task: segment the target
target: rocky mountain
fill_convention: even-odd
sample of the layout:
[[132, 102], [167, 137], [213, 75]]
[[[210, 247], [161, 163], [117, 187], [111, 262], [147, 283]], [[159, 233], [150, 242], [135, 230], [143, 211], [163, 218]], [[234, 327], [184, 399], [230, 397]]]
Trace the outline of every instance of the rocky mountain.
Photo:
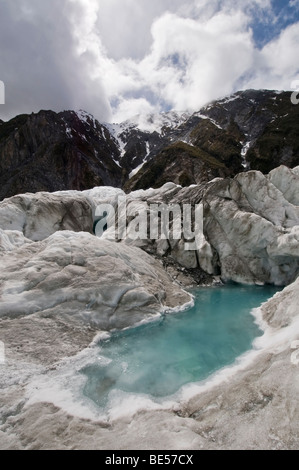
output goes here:
[[143, 115], [138, 115], [120, 124], [105, 124], [118, 143], [121, 157], [120, 164], [131, 171], [130, 177], [137, 173], [140, 168], [148, 161], [155, 157], [169, 143], [170, 135], [174, 130], [182, 124], [190, 117], [190, 113], [179, 113], [171, 111], [167, 113]]
[[299, 164], [299, 107], [292, 104], [289, 92], [247, 90], [214, 102], [188, 117], [185, 121], [175, 128], [169, 130], [164, 138], [165, 146], [155, 157], [146, 163], [138, 173], [126, 183], [125, 190], [131, 190], [152, 187], [156, 188], [168, 181], [172, 181], [183, 186], [208, 181], [214, 177], [234, 176], [241, 171], [245, 171], [249, 169], [258, 170], [268, 173], [276, 167], [282, 164], [293, 167]]
[[241, 172], [249, 169], [260, 170], [266, 173], [282, 164], [292, 168], [299, 164], [299, 106], [292, 105], [289, 92], [246, 90], [209, 104], [194, 114], [170, 112], [157, 115], [138, 116], [120, 124], [100, 123], [86, 112], [65, 111], [57, 114], [51, 111], [41, 111], [36, 114], [18, 116], [8, 122], [0, 121], [0, 200], [24, 192], [68, 190], [85, 190], [97, 186], [107, 186], [122, 187], [127, 192], [138, 189], [157, 188], [169, 181], [185, 186], [209, 181], [217, 177], [232, 177]]
[[87, 113], [81, 112], [66, 111], [58, 114], [51, 111], [41, 111], [37, 114], [21, 115], [8, 122], [0, 124], [0, 198], [8, 197], [18, 193], [70, 189], [82, 190], [96, 186], [108, 185], [121, 186], [123, 178], [123, 170], [116, 161], [119, 157], [119, 148], [107, 129]]

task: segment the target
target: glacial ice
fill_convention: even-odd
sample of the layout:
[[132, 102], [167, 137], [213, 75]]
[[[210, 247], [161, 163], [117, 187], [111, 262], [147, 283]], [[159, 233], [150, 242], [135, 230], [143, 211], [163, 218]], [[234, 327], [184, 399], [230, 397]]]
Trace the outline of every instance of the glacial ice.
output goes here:
[[[292, 363], [293, 345], [299, 338], [298, 302], [299, 294], [298, 266], [299, 260], [298, 167], [292, 170], [280, 166], [266, 177], [255, 171], [232, 179], [217, 179], [204, 186], [185, 188], [169, 183], [162, 188], [130, 193], [128, 203], [145, 211], [150, 203], [202, 203], [204, 211], [204, 233], [200, 252], [188, 260], [182, 243], [157, 243], [148, 247], [155, 252], [180, 257], [180, 263], [194, 263], [197, 259], [205, 270], [219, 268], [223, 279], [260, 284], [271, 282], [290, 285], [261, 307], [256, 314], [266, 331], [254, 350], [233, 368], [223, 371], [202, 386], [186, 390], [179, 402], [153, 406], [145, 400], [129, 403], [131, 410], [118, 409], [108, 422], [84, 408], [79, 400], [81, 382], [74, 376], [74, 368], [92, 356], [92, 340], [100, 331], [123, 328], [154, 318], [159, 312], [185, 305], [191, 299], [166, 272], [159, 261], [132, 244], [110, 242], [92, 235], [94, 211], [98, 203], [109, 202], [114, 206], [123, 191], [111, 188], [96, 188], [90, 191], [29, 194], [17, 196], [0, 202], [0, 249], [1, 261], [0, 284], [0, 340], [5, 344], [6, 364], [1, 364], [0, 407], [0, 448], [17, 449], [46, 448], [51, 449], [142, 448], [145, 440], [151, 449], [221, 449], [236, 448], [297, 449], [299, 445], [298, 434], [299, 410], [298, 403], [299, 383], [296, 365]], [[77, 392], [63, 395], [62, 388], [66, 381], [78, 387]], [[64, 382], [56, 381], [64, 376]]]
[[[12, 234], [1, 231], [8, 251], [3, 253], [1, 261], [2, 267], [0, 275], [0, 317], [14, 317], [47, 313], [65, 317], [104, 329], [123, 328], [155, 315], [165, 307], [174, 307], [190, 301], [190, 296], [174, 285], [158, 262], [137, 248], [102, 240], [90, 234], [81, 232], [77, 233], [67, 231], [57, 232], [45, 240], [33, 243], [25, 239], [18, 249], [13, 250], [8, 238]], [[22, 234], [16, 234], [14, 240], [22, 240]]]

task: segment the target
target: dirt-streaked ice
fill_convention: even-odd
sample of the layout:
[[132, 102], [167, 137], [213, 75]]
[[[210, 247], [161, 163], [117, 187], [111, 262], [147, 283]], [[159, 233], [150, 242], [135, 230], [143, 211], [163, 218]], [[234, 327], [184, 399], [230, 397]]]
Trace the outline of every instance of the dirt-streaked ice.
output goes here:
[[121, 190], [112, 188], [96, 188], [90, 191], [29, 194], [15, 196], [0, 203], [0, 340], [5, 344], [5, 361], [0, 366], [0, 449], [120, 449], [228, 449], [299, 449], [299, 379], [298, 366], [292, 360], [295, 345], [299, 339], [299, 281], [298, 277], [299, 247], [298, 167], [292, 170], [281, 167], [264, 176], [258, 172], [249, 172], [232, 179], [217, 179], [204, 186], [184, 188], [168, 183], [163, 188], [131, 193], [127, 198], [128, 207], [146, 210], [151, 203], [203, 204], [204, 217], [202, 246], [209, 244], [211, 250], [184, 255], [182, 241], [160, 244], [150, 240], [142, 246], [155, 254], [175, 257], [182, 263], [196, 263], [220, 271], [222, 279], [261, 284], [270, 282], [289, 286], [261, 307], [256, 314], [266, 333], [255, 344], [255, 349], [231, 367], [212, 377], [204, 384], [185, 388], [175, 402], [153, 403], [147, 398], [115, 397], [116, 402], [126, 403], [126, 409], [114, 405], [109, 417], [101, 417], [82, 396], [82, 380], [78, 373], [82, 364], [94, 359], [94, 337], [114, 328], [125, 328], [154, 318], [160, 312], [182, 307], [190, 301], [190, 296], [164, 271], [162, 263], [127, 239], [120, 243], [98, 238], [92, 234], [96, 206], [103, 202], [116, 206], [118, 196], [125, 196]]

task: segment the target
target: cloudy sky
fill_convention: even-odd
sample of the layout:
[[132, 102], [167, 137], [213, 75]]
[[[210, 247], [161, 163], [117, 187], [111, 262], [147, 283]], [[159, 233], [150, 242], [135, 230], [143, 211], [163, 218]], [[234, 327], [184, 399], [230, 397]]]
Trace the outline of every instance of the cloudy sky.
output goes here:
[[0, 0], [0, 79], [5, 85], [5, 104], [0, 104], [0, 118], [6, 120], [20, 113], [29, 113], [45, 109], [60, 111], [66, 109], [83, 109], [93, 114], [101, 121], [118, 122], [142, 112], [157, 112], [171, 110], [197, 110], [209, 101], [246, 88], [291, 89], [292, 83], [299, 78], [299, 0], [70, 0]]

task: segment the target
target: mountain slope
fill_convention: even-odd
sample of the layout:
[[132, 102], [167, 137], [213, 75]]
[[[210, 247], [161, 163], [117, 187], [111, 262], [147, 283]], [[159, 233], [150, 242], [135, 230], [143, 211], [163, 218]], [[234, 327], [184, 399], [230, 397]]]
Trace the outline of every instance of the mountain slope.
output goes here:
[[140, 115], [119, 124], [101, 124], [90, 115], [84, 112], [65, 111], [57, 114], [51, 111], [41, 111], [36, 114], [18, 116], [8, 122], [0, 121], [0, 200], [23, 192], [51, 191], [71, 189], [82, 190], [98, 186], [122, 187], [127, 191], [160, 186], [168, 180], [184, 186], [208, 181], [216, 177], [233, 177], [240, 172], [251, 169], [267, 173], [282, 164], [292, 168], [299, 165], [299, 107], [291, 103], [291, 93], [263, 90], [246, 90], [209, 104], [194, 114], [170, 112], [157, 115]]
[[182, 186], [187, 186], [205, 181], [209, 181], [217, 177], [222, 177], [229, 176], [230, 172], [228, 168], [220, 161], [201, 149], [179, 141], [162, 150], [157, 156], [145, 164], [139, 172], [125, 184], [124, 189], [128, 191], [132, 188], [135, 190], [142, 189], [146, 189], [151, 187], [158, 188], [169, 181], [171, 181]]
[[[164, 138], [173, 148], [177, 161], [175, 167], [179, 166], [179, 173], [174, 181], [180, 184], [201, 183], [209, 180], [211, 172], [214, 176], [234, 176], [241, 171], [252, 169], [268, 173], [274, 168], [282, 164], [286, 165], [292, 168], [299, 164], [299, 107], [292, 104], [290, 98], [290, 92], [262, 91], [248, 90], [243, 92], [239, 92], [227, 98], [213, 102], [188, 118]], [[126, 191], [143, 188], [148, 188], [148, 182], [157, 189], [161, 181], [169, 180], [172, 175], [164, 149], [159, 154], [141, 169], [125, 186]], [[206, 154], [219, 162], [219, 170], [209, 172], [203, 171], [194, 171], [194, 166], [183, 159], [187, 148], [181, 146], [182, 152], [177, 151], [178, 142], [183, 142]], [[159, 176], [155, 184], [152, 175], [157, 173], [157, 164]], [[205, 167], [205, 161], [200, 162]]]
[[298, 136], [299, 126], [299, 106], [291, 104], [291, 93], [263, 90], [258, 91], [254, 90], [248, 90], [246, 91], [237, 93], [231, 97], [214, 103], [208, 106], [205, 110], [206, 115], [217, 121], [219, 125], [227, 129], [232, 126], [240, 132], [243, 139], [243, 145], [247, 148], [248, 152], [246, 158], [251, 169], [269, 172], [280, 164], [284, 164], [293, 167], [298, 165], [299, 152], [299, 140]]
[[71, 189], [83, 190], [96, 186], [109, 185], [120, 186], [122, 182], [123, 172], [115, 160], [119, 157], [119, 149], [107, 129], [87, 114], [68, 111], [57, 114], [51, 111], [41, 111], [37, 114], [25, 115], [18, 116], [7, 123], [0, 123], [0, 198], [8, 197], [19, 193]]

